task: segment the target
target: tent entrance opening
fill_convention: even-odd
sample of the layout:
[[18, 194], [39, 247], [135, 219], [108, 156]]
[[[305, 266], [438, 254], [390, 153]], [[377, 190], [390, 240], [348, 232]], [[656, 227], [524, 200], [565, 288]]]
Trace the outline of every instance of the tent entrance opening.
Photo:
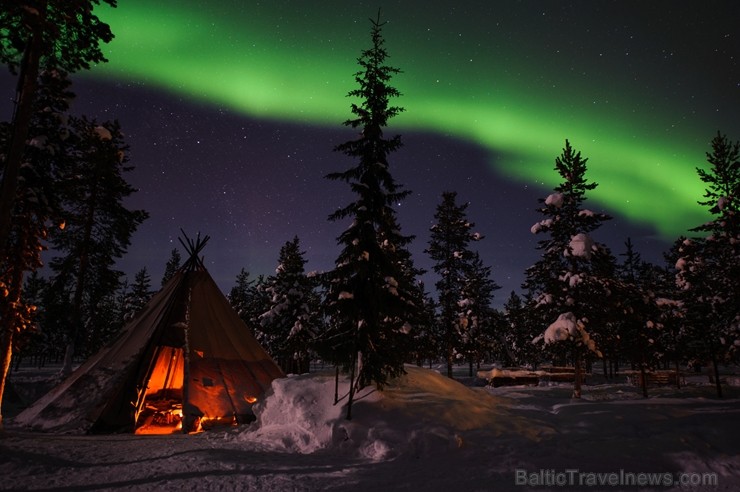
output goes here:
[[182, 431], [183, 388], [184, 374], [184, 352], [182, 348], [163, 346], [156, 351], [155, 359], [151, 373], [138, 406], [136, 421], [136, 434], [168, 434]]

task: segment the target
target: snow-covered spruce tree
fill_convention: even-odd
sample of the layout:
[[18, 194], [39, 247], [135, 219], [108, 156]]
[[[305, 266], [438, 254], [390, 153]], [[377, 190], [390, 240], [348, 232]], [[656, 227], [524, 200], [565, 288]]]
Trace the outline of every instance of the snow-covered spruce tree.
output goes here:
[[594, 273], [594, 262], [606, 250], [590, 236], [610, 216], [582, 208], [587, 192], [596, 188], [597, 184], [586, 180], [587, 160], [566, 141], [562, 154], [555, 161], [555, 169], [563, 180], [548, 197], [539, 200], [542, 206], [539, 210], [545, 218], [531, 227], [533, 234], [547, 234], [547, 238], [539, 241], [538, 249], [542, 251], [542, 258], [527, 270], [523, 287], [527, 289], [546, 329], [538, 339], [550, 345], [573, 363], [575, 367], [574, 398], [581, 398], [582, 363], [588, 352], [601, 356], [589, 331], [590, 325], [599, 326], [598, 311], [608, 293], [604, 280]]
[[236, 278], [236, 283], [229, 293], [228, 298], [231, 305], [253, 334], [258, 341], [268, 353], [272, 353], [275, 349], [277, 341], [273, 339], [271, 335], [263, 331], [260, 325], [260, 316], [270, 308], [270, 298], [266, 290], [267, 280], [264, 275], [260, 275], [255, 279], [250, 279], [250, 273], [243, 267]]
[[447, 365], [447, 374], [451, 379], [453, 365], [461, 347], [461, 303], [464, 299], [463, 292], [475, 255], [469, 247], [470, 242], [479, 240], [481, 235], [472, 231], [474, 224], [468, 220], [466, 215], [467, 203], [457, 205], [457, 192], [444, 192], [434, 216], [436, 222], [430, 228], [431, 233], [428, 247], [425, 251], [434, 262], [433, 270], [439, 277], [435, 285], [438, 295], [438, 323], [441, 328], [442, 339], [439, 343], [442, 349], [441, 355], [445, 358]]
[[138, 225], [149, 215], [141, 210], [128, 210], [123, 201], [136, 190], [125, 181], [124, 174], [134, 169], [127, 165], [127, 149], [118, 123], [114, 121], [100, 124], [82, 117], [69, 119], [71, 132], [65, 152], [70, 161], [59, 183], [66, 222], [64, 230], [54, 229], [51, 238], [54, 249], [59, 255], [51, 260], [50, 265], [54, 275], [53, 287], [69, 292], [71, 297], [69, 309], [69, 341], [65, 358], [64, 372], [70, 371], [76, 342], [85, 340], [84, 332], [87, 320], [100, 300], [117, 290], [123, 273], [113, 268], [116, 260], [123, 256]]
[[235, 284], [230, 291], [227, 297], [231, 306], [245, 323], [249, 326], [252, 326], [253, 318], [248, 311], [249, 304], [251, 297], [251, 290], [257, 280], [250, 279], [250, 273], [243, 267], [236, 277]]
[[322, 341], [323, 357], [349, 371], [351, 381], [347, 407], [347, 419], [351, 419], [352, 404], [355, 390], [374, 383], [380, 389], [392, 378], [404, 373], [403, 365], [410, 355], [411, 328], [419, 312], [413, 266], [407, 246], [413, 238], [402, 235], [393, 207], [408, 195], [395, 181], [389, 170], [388, 156], [402, 145], [400, 136], [384, 137], [384, 130], [389, 120], [401, 112], [402, 108], [391, 105], [390, 101], [401, 94], [390, 84], [392, 77], [401, 71], [386, 64], [387, 55], [382, 34], [382, 24], [379, 19], [371, 21], [371, 48], [364, 50], [358, 60], [361, 70], [354, 75], [358, 86], [347, 95], [360, 100], [350, 106], [355, 117], [344, 122], [347, 127], [361, 130], [357, 138], [339, 145], [334, 149], [357, 161], [354, 166], [343, 172], [328, 174], [327, 179], [347, 182], [356, 197], [354, 201], [330, 215], [332, 221], [351, 219], [350, 225], [337, 239], [342, 248], [333, 270], [326, 273], [327, 288], [324, 306], [329, 319], [329, 327]]
[[181, 255], [178, 249], [174, 248], [171, 252], [170, 257], [166, 263], [164, 273], [161, 282], [162, 287], [170, 280], [181, 267]]
[[718, 371], [718, 364], [737, 360], [740, 349], [740, 258], [740, 142], [732, 142], [719, 132], [711, 142], [712, 151], [707, 153], [708, 169], [696, 168], [701, 180], [706, 186], [703, 200], [697, 203], [708, 208], [713, 219], [691, 230], [703, 235], [692, 239], [686, 239], [681, 246], [680, 257], [676, 264], [678, 271], [676, 278], [679, 287], [683, 289], [687, 317], [686, 322], [692, 331], [698, 359], [711, 361], [718, 395], [723, 396]]
[[[62, 2], [40, 0], [36, 2], [3, 2], [0, 14], [0, 62], [7, 66], [13, 74], [18, 74], [16, 103], [10, 128], [10, 137], [2, 151], [4, 155], [0, 185], [0, 258], [6, 256], [5, 249], [10, 236], [11, 222], [24, 155], [39, 87], [38, 79], [41, 72], [58, 70], [67, 73], [89, 68], [93, 64], [107, 61], [99, 46], [100, 42], [110, 42], [113, 37], [109, 27], [96, 16], [92, 7], [101, 0], [70, 0]], [[115, 0], [102, 0], [113, 7], [117, 6]]]
[[682, 236], [675, 240], [672, 246], [664, 255], [664, 266], [654, 268], [653, 274], [657, 286], [655, 299], [656, 309], [656, 321], [661, 327], [661, 335], [660, 348], [662, 357], [673, 362], [678, 377], [681, 363], [695, 366], [696, 359], [691, 338], [693, 333], [686, 321], [687, 317], [686, 305], [683, 300], [684, 292], [678, 285], [676, 281], [677, 268], [686, 237]]
[[270, 298], [269, 309], [260, 316], [261, 331], [271, 334], [276, 342], [271, 355], [286, 373], [299, 374], [309, 372], [314, 340], [320, 325], [320, 301], [314, 288], [315, 278], [307, 275], [304, 268], [306, 261], [300, 248], [299, 239], [297, 236], [281, 248], [275, 275], [267, 279], [265, 290]]
[[534, 323], [528, 313], [527, 303], [518, 295], [513, 290], [504, 305], [504, 315], [506, 326], [501, 332], [500, 337], [504, 351], [501, 358], [505, 366], [531, 366], [535, 369], [542, 357], [541, 350], [531, 342], [541, 331], [540, 323]]
[[644, 314], [645, 323], [648, 333], [649, 353], [653, 360], [654, 365], [661, 365], [667, 368], [672, 364], [676, 375], [676, 385], [680, 388], [681, 380], [680, 375], [681, 363], [685, 360], [686, 346], [684, 342], [685, 334], [683, 327], [685, 312], [675, 281], [675, 259], [671, 264], [671, 268], [660, 266], [647, 262], [642, 262], [638, 271], [637, 282], [647, 303]]
[[612, 301], [613, 316], [604, 323], [608, 329], [606, 336], [599, 340], [599, 345], [604, 355], [604, 373], [608, 378], [607, 363], [612, 365], [612, 375], [615, 371], [613, 367], [620, 359], [628, 360], [634, 367], [639, 368], [643, 396], [648, 397], [646, 370], [655, 367], [662, 324], [657, 321], [658, 311], [656, 301], [657, 285], [654, 284], [655, 278], [650, 274], [652, 266], [643, 261], [634, 247], [629, 237], [625, 243], [626, 251], [620, 255], [624, 257], [623, 262], [617, 266], [615, 280], [611, 283]]
[[483, 264], [478, 252], [473, 252], [466, 268], [463, 284], [458, 303], [458, 323], [459, 335], [461, 343], [458, 352], [468, 362], [469, 376], [473, 376], [474, 368], [479, 368], [482, 360], [488, 355], [496, 351], [497, 344], [495, 337], [498, 327], [498, 315], [491, 305], [493, 301], [494, 291], [500, 288], [491, 278], [491, 268]]

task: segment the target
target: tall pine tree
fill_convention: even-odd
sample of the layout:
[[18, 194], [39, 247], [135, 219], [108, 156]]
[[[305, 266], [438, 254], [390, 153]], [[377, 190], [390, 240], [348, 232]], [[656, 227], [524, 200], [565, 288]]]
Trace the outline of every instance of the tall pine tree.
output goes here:
[[399, 91], [390, 85], [392, 77], [401, 71], [385, 64], [388, 54], [385, 48], [379, 14], [377, 20], [371, 20], [371, 48], [364, 50], [358, 60], [361, 70], [354, 75], [358, 86], [347, 95], [360, 101], [350, 106], [355, 117], [344, 122], [347, 127], [361, 130], [358, 137], [334, 148], [356, 162], [354, 166], [343, 172], [328, 174], [328, 179], [346, 182], [356, 197], [354, 201], [330, 215], [332, 221], [350, 219], [350, 225], [337, 239], [342, 248], [333, 270], [325, 274], [328, 285], [324, 308], [330, 317], [330, 328], [323, 338], [324, 356], [342, 367], [350, 373], [350, 388], [347, 407], [347, 419], [351, 419], [352, 404], [355, 390], [374, 383], [380, 390], [390, 379], [404, 373], [403, 365], [410, 353], [410, 329], [419, 312], [418, 289], [415, 283], [415, 273], [407, 247], [413, 238], [401, 234], [394, 207], [410, 193], [397, 184], [390, 172], [388, 156], [401, 146], [401, 136], [385, 137], [384, 130], [389, 120], [404, 110], [391, 104], [391, 99], [401, 96]]

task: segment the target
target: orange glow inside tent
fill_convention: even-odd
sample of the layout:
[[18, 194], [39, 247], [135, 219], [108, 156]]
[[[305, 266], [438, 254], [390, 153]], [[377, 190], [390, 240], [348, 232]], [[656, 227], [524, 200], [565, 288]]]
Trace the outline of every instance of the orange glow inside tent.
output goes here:
[[182, 427], [182, 414], [184, 367], [184, 351], [180, 348], [162, 346], [158, 350], [146, 388], [143, 388], [136, 420], [136, 434], [167, 434], [180, 431]]

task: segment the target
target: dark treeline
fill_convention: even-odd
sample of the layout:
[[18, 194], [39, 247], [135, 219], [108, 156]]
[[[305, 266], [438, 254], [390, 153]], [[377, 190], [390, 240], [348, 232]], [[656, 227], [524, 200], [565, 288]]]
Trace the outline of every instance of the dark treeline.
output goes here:
[[[582, 371], [600, 361], [605, 377], [613, 377], [624, 365], [644, 372], [656, 368], [711, 364], [720, 397], [719, 364], [737, 363], [740, 325], [740, 225], [738, 214], [740, 145], [719, 133], [711, 142], [706, 165], [697, 164], [697, 178], [707, 185], [701, 204], [712, 218], [676, 240], [661, 266], [644, 262], [628, 237], [617, 254], [593, 237], [608, 215], [585, 208], [588, 193], [599, 186], [587, 178], [587, 160], [567, 140], [553, 167], [562, 180], [538, 205], [543, 218], [531, 227], [539, 237], [540, 260], [527, 270], [521, 294], [511, 292], [500, 311], [492, 307], [497, 286], [491, 267], [484, 264], [476, 248], [486, 240], [466, 215], [468, 206], [453, 189], [441, 195], [425, 252], [436, 275], [435, 294], [429, 293], [407, 247], [415, 238], [404, 235], [393, 206], [411, 193], [392, 178], [392, 155], [402, 144], [401, 136], [384, 134], [390, 120], [404, 110], [392, 103], [402, 95], [391, 84], [399, 70], [388, 65], [380, 17], [371, 21], [371, 46], [357, 59], [356, 89], [350, 91], [352, 117], [343, 124], [357, 131], [357, 137], [337, 146], [351, 166], [326, 177], [349, 186], [354, 198], [327, 219], [349, 224], [336, 240], [341, 250], [331, 271], [307, 274], [298, 236], [285, 243], [278, 253], [275, 275], [253, 278], [242, 268], [228, 297], [235, 309], [286, 373], [307, 372], [313, 359], [325, 361], [350, 375], [347, 418], [355, 391], [371, 384], [381, 388], [403, 372], [403, 363], [444, 363], [451, 378], [453, 365], [466, 363], [470, 375], [484, 363], [533, 367], [550, 362], [575, 366], [574, 397], [580, 396]], [[8, 213], [8, 228], [1, 228], [0, 317], [3, 385], [12, 360], [64, 361], [65, 372], [71, 370], [73, 358], [82, 359], [99, 349], [145, 306], [154, 291], [149, 273], [142, 268], [130, 282], [114, 265], [125, 253], [132, 235], [148, 214], [124, 207], [123, 200], [136, 191], [126, 182], [127, 148], [117, 121], [99, 122], [68, 112], [73, 93], [66, 74], [103, 60], [97, 44], [112, 39], [106, 25], [90, 15], [93, 2], [76, 0], [34, 11], [12, 7], [0, 13], [3, 23], [17, 27], [0, 40], [0, 58], [20, 78], [14, 119], [0, 125], [3, 194], [0, 213]], [[159, 285], [164, 285], [181, 266], [180, 252], [172, 249]], [[38, 275], [43, 249], [53, 249], [47, 277]], [[71, 18], [88, 22], [76, 33], [74, 24], [54, 31], [55, 23], [71, 22]], [[60, 43], [70, 43], [62, 61], [54, 47]], [[53, 37], [61, 31], [75, 35], [61, 40]]]

